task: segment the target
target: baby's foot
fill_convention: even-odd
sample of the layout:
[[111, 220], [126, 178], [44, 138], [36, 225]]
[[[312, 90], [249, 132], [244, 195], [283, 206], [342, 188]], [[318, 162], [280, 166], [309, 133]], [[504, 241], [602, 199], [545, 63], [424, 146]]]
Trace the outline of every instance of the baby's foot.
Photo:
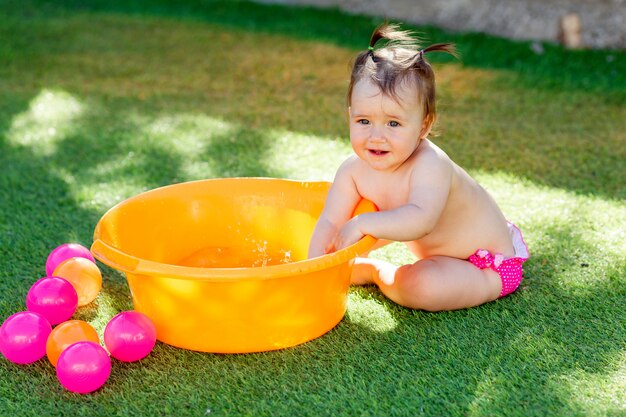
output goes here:
[[374, 283], [374, 274], [378, 272], [368, 258], [356, 258], [352, 269], [351, 276], [351, 285], [366, 285]]
[[354, 285], [382, 284], [391, 286], [394, 282], [397, 266], [382, 260], [367, 258], [356, 258], [351, 275], [351, 284]]
[[384, 262], [377, 266], [377, 272], [379, 284], [381, 283], [387, 286], [393, 285], [395, 281], [395, 275], [398, 268], [397, 266]]

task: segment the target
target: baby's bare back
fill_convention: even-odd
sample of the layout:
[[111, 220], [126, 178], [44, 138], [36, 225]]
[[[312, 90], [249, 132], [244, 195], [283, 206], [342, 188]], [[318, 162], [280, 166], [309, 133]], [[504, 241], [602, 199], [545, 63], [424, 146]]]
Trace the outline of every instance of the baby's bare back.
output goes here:
[[409, 249], [419, 258], [440, 255], [466, 259], [479, 249], [486, 249], [493, 253], [501, 253], [507, 257], [515, 255], [506, 220], [495, 201], [486, 190], [482, 187], [461, 168], [453, 163], [453, 177], [447, 202], [441, 215], [432, 232], [418, 240], [408, 243]]

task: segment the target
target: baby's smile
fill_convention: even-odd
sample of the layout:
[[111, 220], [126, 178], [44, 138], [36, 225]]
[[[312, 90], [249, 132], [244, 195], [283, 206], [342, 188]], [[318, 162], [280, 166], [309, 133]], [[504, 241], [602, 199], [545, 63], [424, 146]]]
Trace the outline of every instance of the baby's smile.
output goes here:
[[368, 151], [372, 154], [378, 156], [383, 156], [390, 152], [388, 151], [373, 149], [369, 149]]

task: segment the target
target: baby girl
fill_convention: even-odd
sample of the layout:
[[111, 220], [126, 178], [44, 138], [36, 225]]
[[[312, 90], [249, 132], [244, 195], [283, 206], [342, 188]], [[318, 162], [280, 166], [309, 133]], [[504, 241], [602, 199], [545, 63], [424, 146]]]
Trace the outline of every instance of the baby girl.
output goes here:
[[[519, 229], [507, 221], [492, 197], [428, 137], [435, 120], [435, 75], [425, 56], [436, 51], [455, 54], [452, 44], [435, 44], [422, 49], [417, 47], [410, 33], [386, 24], [375, 29], [368, 50], [357, 55], [353, 68], [348, 93], [350, 141], [354, 152], [338, 169], [310, 243], [309, 257], [315, 257], [341, 249], [356, 242], [367, 234], [378, 239], [380, 244], [396, 241], [404, 242], [417, 259], [415, 263], [398, 267], [382, 260], [359, 257], [355, 262], [351, 279], [353, 284], [375, 283], [387, 297], [405, 307], [434, 311], [460, 309], [479, 305], [515, 291], [522, 280], [522, 264], [530, 256]], [[362, 198], [372, 201], [380, 211], [361, 214], [351, 219], [352, 210]]]

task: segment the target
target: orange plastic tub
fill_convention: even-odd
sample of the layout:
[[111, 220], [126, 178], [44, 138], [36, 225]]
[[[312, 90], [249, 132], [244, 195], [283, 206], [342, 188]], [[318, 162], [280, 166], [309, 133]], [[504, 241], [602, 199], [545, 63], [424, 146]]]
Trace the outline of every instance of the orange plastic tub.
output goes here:
[[[98, 260], [126, 274], [135, 309], [149, 316], [156, 326], [158, 339], [167, 344], [192, 350], [221, 353], [245, 353], [279, 349], [303, 343], [326, 333], [342, 319], [346, 310], [350, 271], [354, 258], [370, 249], [376, 240], [368, 236], [355, 244], [337, 252], [307, 260], [308, 245], [316, 222], [322, 210], [330, 182], [308, 182], [263, 178], [234, 178], [197, 181], [171, 185], [146, 192], [122, 202], [107, 212], [97, 224], [91, 251]], [[356, 211], [375, 211], [372, 203], [363, 200]]]

